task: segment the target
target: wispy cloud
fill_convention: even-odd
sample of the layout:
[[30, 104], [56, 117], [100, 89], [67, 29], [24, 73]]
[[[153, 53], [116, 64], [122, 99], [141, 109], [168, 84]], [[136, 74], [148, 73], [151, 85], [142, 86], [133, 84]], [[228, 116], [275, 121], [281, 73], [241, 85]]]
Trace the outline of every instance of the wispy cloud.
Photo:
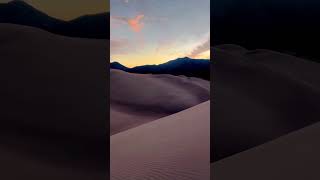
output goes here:
[[143, 50], [145, 45], [145, 42], [143, 36], [139, 36], [134, 40], [136, 41], [130, 41], [127, 39], [123, 38], [111, 39], [110, 42], [110, 51], [111, 55], [126, 55], [134, 53], [136, 53]]
[[116, 39], [118, 40], [111, 39], [110, 42], [110, 46], [111, 54], [121, 54], [126, 53], [126, 51], [130, 45], [129, 41], [126, 39]]
[[210, 50], [210, 35], [206, 40], [195, 47], [191, 52], [189, 56], [190, 57], [195, 58], [199, 55], [205, 52]]
[[143, 15], [145, 14], [140, 14], [132, 18], [123, 17], [119, 16], [111, 16], [111, 20], [112, 26], [119, 26], [121, 24], [127, 24], [130, 28], [131, 30], [135, 32], [139, 32], [143, 29], [144, 25], [143, 20], [145, 16]]
[[142, 19], [145, 17], [143, 16], [145, 15], [142, 14], [138, 15], [135, 17], [131, 19], [128, 19], [128, 23], [132, 30], [136, 32], [140, 32], [144, 26], [143, 21], [142, 23]]

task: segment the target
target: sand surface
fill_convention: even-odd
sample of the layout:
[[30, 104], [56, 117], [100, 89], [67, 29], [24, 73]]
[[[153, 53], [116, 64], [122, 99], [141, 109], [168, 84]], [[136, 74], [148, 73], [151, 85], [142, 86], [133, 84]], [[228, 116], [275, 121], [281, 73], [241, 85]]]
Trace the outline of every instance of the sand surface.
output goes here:
[[214, 47], [215, 56], [214, 79], [214, 90], [215, 96], [211, 133], [212, 146], [211, 156], [215, 162], [211, 165], [211, 180], [228, 180], [239, 179], [254, 180], [258, 179], [265, 180], [273, 179], [278, 180], [288, 179], [293, 180], [307, 179], [314, 180], [319, 179], [318, 167], [319, 163], [318, 153], [320, 146], [318, 139], [320, 131], [319, 117], [320, 107], [320, 64], [304, 59], [264, 49], [248, 50], [239, 46], [231, 44]]
[[[106, 138], [110, 134], [106, 131], [107, 123], [107, 99], [110, 93], [111, 114], [111, 150], [112, 178], [122, 180], [125, 175], [137, 179], [185, 179], [200, 180], [208, 178], [209, 138], [209, 82], [198, 79], [165, 75], [138, 75], [115, 71], [110, 71], [111, 89], [109, 94], [106, 84], [99, 85], [107, 80], [109, 72], [106, 68], [106, 56], [108, 52], [108, 43], [102, 40], [93, 40], [62, 37], [34, 28], [0, 23], [0, 79], [3, 85], [0, 91], [2, 95], [0, 121], [0, 163], [6, 171], [0, 174], [0, 179], [21, 179], [26, 176], [35, 179], [98, 179], [106, 175], [105, 164], [107, 148]], [[292, 132], [318, 122], [320, 109], [320, 65], [303, 59], [266, 50], [249, 51], [235, 45], [225, 45], [214, 48], [214, 111], [211, 124], [213, 147], [217, 170], [217, 179], [230, 179], [232, 172], [239, 177], [258, 179], [254, 172], [266, 173], [266, 179], [272, 179], [271, 176], [281, 179], [290, 179], [290, 172], [300, 179], [316, 172], [311, 164], [320, 160], [309, 157], [317, 150], [318, 124], [289, 135], [285, 141], [280, 139], [262, 146], [258, 146]], [[275, 170], [279, 175], [263, 171], [264, 167]], [[240, 160], [247, 161], [249, 166], [241, 165]], [[280, 166], [285, 168], [281, 177]], [[306, 166], [307, 171], [297, 171]], [[254, 153], [242, 154], [246, 150]], [[274, 158], [267, 158], [270, 154]]]
[[137, 180], [145, 180], [156, 179], [167, 180], [171, 179], [184, 180], [204, 180], [209, 179], [210, 175], [210, 102], [208, 101], [173, 115], [151, 122], [145, 124], [111, 136], [111, 180], [122, 180], [126, 179]]
[[214, 163], [212, 166], [212, 179], [217, 180], [232, 180], [236, 179], [257, 180], [255, 179], [264, 180], [299, 180], [303, 179], [314, 180], [319, 180], [319, 165], [320, 159], [319, 155], [320, 149], [320, 143], [319, 139], [320, 133], [320, 124], [318, 123], [294, 132], [270, 142], [249, 150], [230, 157]]
[[[71, 38], [55, 35], [36, 28], [7, 24], [0, 24], [0, 57], [1, 61], [0, 72], [0, 78], [4, 88], [0, 90], [3, 95], [1, 103], [2, 112], [1, 117], [0, 154], [1, 165], [6, 171], [0, 175], [1, 179], [21, 179], [26, 177], [34, 179], [78, 179], [78, 180], [107, 178], [106, 162], [109, 143], [104, 141], [110, 136], [107, 130], [107, 105], [108, 94], [112, 95], [111, 102], [111, 117], [121, 118], [126, 117], [125, 125], [114, 126], [123, 131], [111, 137], [112, 141], [112, 150], [120, 148], [119, 152], [126, 150], [133, 158], [131, 163], [126, 164], [127, 160], [115, 153], [112, 157], [118, 163], [113, 165], [114, 173], [126, 167], [131, 167], [132, 162], [143, 168], [146, 162], [154, 162], [154, 167], [148, 172], [159, 174], [159, 178], [163, 177], [160, 172], [167, 172], [166, 177], [178, 177], [184, 179], [208, 177], [209, 167], [209, 102], [197, 106], [192, 109], [187, 109], [209, 100], [209, 82], [204, 80], [167, 75], [137, 75], [116, 71], [111, 71], [110, 76], [112, 82], [111, 93], [102, 82], [106, 82], [108, 77], [107, 61], [105, 57], [108, 53], [108, 42], [101, 40], [95, 40]], [[152, 136], [152, 138], [141, 138], [139, 142], [126, 136], [132, 132], [138, 136]], [[154, 178], [153, 174], [139, 174], [149, 179]], [[142, 152], [146, 153], [139, 162], [138, 155], [143, 156]], [[144, 151], [134, 151], [140, 146]], [[159, 120], [160, 124], [151, 121]], [[154, 148], [150, 149], [152, 141]], [[164, 119], [159, 118], [172, 115]], [[183, 114], [173, 115], [178, 112]], [[132, 120], [138, 120], [132, 124]], [[150, 153], [154, 154], [153, 158]]]
[[216, 161], [262, 144], [294, 131], [315, 123], [319, 121], [320, 103], [320, 64], [293, 56], [262, 49], [250, 51], [235, 45], [225, 45], [213, 47], [214, 57], [213, 80], [214, 87], [212, 91], [214, 92], [212, 130], [212, 160]]
[[108, 42], [101, 40], [95, 40], [71, 38], [55, 35], [36, 28], [7, 24], [0, 24], [0, 77], [1, 87], [0, 91], [1, 97], [0, 106], [1, 110], [0, 117], [0, 162], [1, 168], [0, 179], [10, 180], [25, 179], [62, 179], [84, 179], [99, 179], [106, 177], [106, 153], [108, 149], [106, 141], [108, 134], [106, 129], [107, 123], [107, 85], [100, 82], [106, 82], [108, 73], [106, 66], [107, 62], [105, 57], [108, 52]]
[[209, 81], [196, 78], [189, 78], [182, 76], [164, 75], [140, 74], [136, 74], [110, 69], [110, 84], [111, 88], [110, 93], [110, 106], [111, 110], [110, 119], [110, 130], [111, 135], [118, 133], [137, 126], [181, 111], [201, 103], [209, 100], [210, 96], [210, 85]]

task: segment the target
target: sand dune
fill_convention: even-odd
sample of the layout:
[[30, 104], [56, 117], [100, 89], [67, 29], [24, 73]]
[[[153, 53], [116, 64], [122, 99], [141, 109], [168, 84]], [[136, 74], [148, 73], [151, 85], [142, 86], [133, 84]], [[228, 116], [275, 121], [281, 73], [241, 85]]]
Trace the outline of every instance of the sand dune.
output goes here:
[[[107, 147], [106, 139], [107, 99], [109, 92], [105, 85], [98, 85], [107, 80], [108, 72], [106, 66], [107, 42], [100, 40], [78, 39], [59, 36], [34, 28], [0, 23], [0, 79], [3, 85], [0, 91], [2, 95], [0, 121], [0, 160], [2, 165], [6, 166], [6, 172], [0, 174], [1, 179], [21, 179], [22, 176], [34, 179], [69, 179], [74, 176], [80, 179], [97, 179], [105, 174], [105, 162]], [[112, 70], [110, 74], [111, 82], [111, 135], [111, 151], [112, 179], [121, 179], [125, 176], [135, 179], [147, 179], [156, 178], [201, 180], [208, 178], [209, 130], [209, 82], [200, 79], [163, 75], [138, 75]], [[214, 48], [214, 113], [211, 130], [214, 160], [218, 160], [252, 148], [319, 121], [320, 83], [319, 64], [291, 56], [265, 50], [248, 51], [238, 46], [226, 45]], [[278, 170], [274, 162], [285, 165], [274, 159], [259, 159], [269, 152], [284, 161], [298, 157], [300, 162], [314, 162], [304, 152], [312, 154], [314, 149], [318, 150], [312, 137], [317, 137], [317, 125], [301, 131], [308, 139], [290, 138], [297, 135], [289, 135], [287, 140], [291, 149], [284, 151], [278, 151], [277, 146], [285, 146], [285, 142], [280, 139], [260, 150], [252, 149], [258, 153], [251, 158], [264, 162], [266, 167]], [[255, 162], [248, 160], [250, 167], [244, 166], [233, 174], [250, 178], [249, 170], [263, 173], [262, 169], [254, 169]], [[219, 161], [216, 167], [232, 168], [232, 163], [237, 161], [238, 155]], [[300, 165], [288, 166], [285, 171], [295, 171]], [[216, 177], [228, 177], [227, 172], [222, 171]], [[251, 155], [242, 155], [244, 160]], [[316, 172], [310, 166], [310, 173]], [[301, 144], [301, 149], [293, 144]], [[297, 173], [297, 178], [305, 175]], [[315, 146], [308, 148], [307, 143]]]
[[[68, 180], [72, 179], [83, 180], [90, 180], [95, 179], [93, 180], [107, 179], [106, 171], [96, 170], [89, 170], [85, 168], [80, 169], [72, 165], [67, 166], [59, 164], [57, 165], [38, 160], [34, 157], [30, 157], [25, 155], [27, 153], [17, 153], [9, 149], [5, 149], [1, 145], [0, 150], [1, 156], [0, 154], [1, 179], [10, 180], [26, 179], [43, 180], [43, 179], [50, 180]], [[29, 143], [29, 145], [33, 145]]]
[[268, 143], [236, 155], [214, 163], [212, 166], [212, 179], [219, 180], [232, 180], [236, 179], [257, 180], [255, 179], [264, 180], [271, 180], [269, 179], [278, 180], [299, 180], [303, 179], [314, 180], [319, 180], [319, 167], [320, 157], [319, 159], [320, 145], [319, 139], [320, 133], [320, 123], [316, 124], [297, 131]]
[[96, 40], [69, 38], [52, 34], [36, 28], [7, 24], [0, 24], [0, 63], [1, 99], [0, 106], [1, 110], [0, 117], [0, 159], [2, 172], [0, 175], [0, 179], [46, 179], [79, 179], [98, 179], [106, 176], [105, 163], [107, 147], [106, 138], [108, 134], [106, 129], [107, 123], [107, 100], [101, 97], [107, 97], [107, 85], [100, 82], [107, 82], [106, 56], [108, 48], [108, 42], [101, 40]]
[[248, 58], [248, 62], [257, 63], [276, 72], [286, 75], [295, 79], [302, 83], [311, 84], [309, 85], [316, 86], [319, 90], [320, 86], [320, 78], [318, 73], [319, 67], [319, 63], [311, 61], [290, 55], [281, 53], [275, 51], [264, 49], [248, 50], [240, 46], [227, 44], [225, 45], [220, 45], [215, 48], [237, 55], [241, 57]]
[[254, 147], [311, 124], [318, 122], [320, 109], [320, 64], [292, 56], [266, 50], [258, 50], [248, 51], [241, 47], [233, 45], [224, 45], [213, 48], [214, 56], [214, 68], [213, 72], [214, 78], [214, 113], [211, 131], [213, 132], [212, 143], [213, 153], [211, 157], [216, 161], [229, 156]]
[[175, 114], [140, 126], [111, 136], [111, 180], [123, 180], [129, 177], [133, 180], [166, 179], [191, 180], [204, 180], [209, 179], [210, 175], [210, 146], [210, 102], [208, 101], [199, 105]]
[[112, 135], [137, 126], [178, 112], [206, 101], [210, 99], [210, 85], [209, 81], [196, 78], [189, 78], [181, 76], [165, 75], [137, 74], [129, 73], [117, 70], [110, 70], [110, 87], [111, 85], [110, 100], [111, 113], [110, 117], [111, 135]]

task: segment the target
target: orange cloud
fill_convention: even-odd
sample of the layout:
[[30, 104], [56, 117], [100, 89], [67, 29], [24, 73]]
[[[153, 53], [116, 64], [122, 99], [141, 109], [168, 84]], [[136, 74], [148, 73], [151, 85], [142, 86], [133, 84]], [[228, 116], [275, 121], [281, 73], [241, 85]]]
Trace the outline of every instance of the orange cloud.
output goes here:
[[143, 14], [139, 14], [141, 15], [137, 15], [135, 18], [129, 19], [127, 20], [129, 21], [127, 21], [132, 30], [136, 32], [140, 32], [142, 29], [144, 25], [142, 21], [142, 20], [144, 17], [144, 15]]
[[118, 22], [128, 24], [130, 28], [131, 29], [135, 32], [139, 32], [143, 29], [144, 25], [145, 24], [141, 21], [145, 18], [144, 14], [140, 14], [133, 18], [129, 18], [116, 16], [111, 16], [111, 22], [112, 28], [118, 27], [119, 23], [115, 23]]

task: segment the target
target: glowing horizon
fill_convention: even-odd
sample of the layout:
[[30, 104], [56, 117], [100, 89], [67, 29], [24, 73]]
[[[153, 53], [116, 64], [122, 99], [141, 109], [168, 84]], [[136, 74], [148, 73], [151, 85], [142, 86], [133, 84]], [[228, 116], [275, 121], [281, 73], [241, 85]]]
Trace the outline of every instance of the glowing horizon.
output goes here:
[[185, 0], [182, 2], [178, 0], [165, 0], [161, 1], [151, 0], [110, 0], [111, 7], [110, 12], [111, 18], [110, 23], [111, 35], [110, 39], [111, 43], [111, 61], [116, 61], [128, 67], [131, 67], [148, 64], [159, 64], [181, 57], [188, 57], [196, 59], [210, 59], [210, 0]]

